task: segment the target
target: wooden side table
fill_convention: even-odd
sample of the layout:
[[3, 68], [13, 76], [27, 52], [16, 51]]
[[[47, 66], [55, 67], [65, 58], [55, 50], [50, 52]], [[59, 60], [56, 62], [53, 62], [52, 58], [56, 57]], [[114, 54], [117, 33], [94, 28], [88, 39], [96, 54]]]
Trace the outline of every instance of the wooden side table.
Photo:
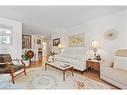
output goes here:
[[88, 69], [91, 68], [89, 69], [94, 70], [98, 72], [99, 72], [99, 76], [100, 74], [100, 62], [102, 61], [92, 60], [87, 60], [86, 63], [86, 68]]

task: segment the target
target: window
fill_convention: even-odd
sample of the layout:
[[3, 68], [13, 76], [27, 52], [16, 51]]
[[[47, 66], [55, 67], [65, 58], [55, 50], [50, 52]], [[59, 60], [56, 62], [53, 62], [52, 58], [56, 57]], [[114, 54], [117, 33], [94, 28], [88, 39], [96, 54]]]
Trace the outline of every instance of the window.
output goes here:
[[0, 44], [12, 44], [12, 26], [8, 26], [0, 24]]

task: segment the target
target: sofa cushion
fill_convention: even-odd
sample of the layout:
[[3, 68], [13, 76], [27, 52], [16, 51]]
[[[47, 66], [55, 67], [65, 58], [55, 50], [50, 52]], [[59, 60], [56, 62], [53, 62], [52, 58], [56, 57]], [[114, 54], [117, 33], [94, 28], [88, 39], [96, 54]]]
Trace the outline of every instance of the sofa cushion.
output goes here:
[[116, 68], [127, 71], [127, 57], [115, 56], [114, 64], [113, 68]]
[[108, 67], [106, 67], [100, 70], [102, 71], [100, 72], [102, 76], [106, 76], [107, 78], [112, 79], [112, 80], [125, 85], [127, 86], [127, 71], [122, 70], [120, 69]]
[[55, 60], [58, 61], [69, 63], [72, 65], [80, 66], [80, 65], [84, 64], [85, 60], [85, 57], [79, 57], [81, 58], [77, 57], [71, 56], [73, 57], [66, 55], [61, 55], [59, 56], [55, 56]]

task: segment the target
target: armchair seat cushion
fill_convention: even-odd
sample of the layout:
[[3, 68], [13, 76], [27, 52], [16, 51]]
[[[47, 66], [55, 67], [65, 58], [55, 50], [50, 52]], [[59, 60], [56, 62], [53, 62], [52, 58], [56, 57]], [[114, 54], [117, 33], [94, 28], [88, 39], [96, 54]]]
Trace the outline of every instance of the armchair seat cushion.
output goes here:
[[[0, 74], [6, 73], [10, 73], [10, 70], [8, 66], [4, 67], [5, 68], [1, 67], [0, 68]], [[12, 65], [13, 71], [15, 72], [20, 70], [20, 69], [24, 68], [24, 65]]]

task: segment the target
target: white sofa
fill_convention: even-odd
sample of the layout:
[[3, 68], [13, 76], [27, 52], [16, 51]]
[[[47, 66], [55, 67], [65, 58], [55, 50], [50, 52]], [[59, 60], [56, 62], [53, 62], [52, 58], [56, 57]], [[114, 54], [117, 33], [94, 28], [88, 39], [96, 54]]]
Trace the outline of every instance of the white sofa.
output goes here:
[[[120, 69], [120, 65], [117, 69], [114, 65], [117, 63], [115, 62], [116, 58], [113, 63], [111, 62], [104, 62], [100, 64], [100, 78], [110, 83], [119, 88], [123, 89], [127, 89], [127, 71], [122, 69], [121, 67]], [[127, 57], [127, 49], [125, 50], [118, 50], [116, 54], [117, 58], [119, 56], [123, 56], [126, 61], [125, 57], [126, 59]], [[121, 62], [127, 62], [122, 60], [121, 60]], [[123, 63], [127, 66], [126, 64], [127, 64], [127, 63]]]
[[66, 63], [64, 64], [69, 64], [73, 66], [75, 70], [76, 69], [80, 71], [84, 71], [86, 68], [86, 61], [85, 52], [80, 50], [72, 50], [74, 51], [70, 50], [65, 50], [62, 54], [56, 55], [54, 57], [54, 61], [60, 61]]

